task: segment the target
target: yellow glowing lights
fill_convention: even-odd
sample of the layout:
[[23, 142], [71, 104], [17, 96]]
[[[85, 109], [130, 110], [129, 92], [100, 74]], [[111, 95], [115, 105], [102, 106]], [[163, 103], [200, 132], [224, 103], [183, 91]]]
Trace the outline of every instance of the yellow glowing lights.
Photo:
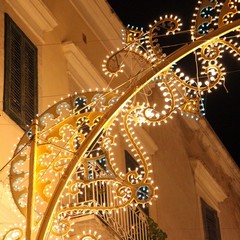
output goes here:
[[[16, 147], [9, 171], [11, 190], [19, 218], [24, 218], [19, 225], [11, 226], [2, 233], [3, 239], [23, 239], [27, 236], [25, 230], [30, 228], [35, 239], [65, 239], [73, 237], [83, 240], [97, 240], [102, 237], [95, 231], [89, 230], [81, 233], [77, 232], [76, 219], [87, 214], [97, 214], [106, 220], [110, 215], [123, 214], [135, 210], [138, 204], [152, 204], [152, 200], [157, 198], [156, 192], [157, 188], [153, 186], [151, 161], [136, 133], [138, 127], [145, 124], [151, 126], [159, 125], [173, 118], [174, 114], [178, 113], [198, 119], [204, 110], [203, 96], [204, 92], [210, 92], [219, 85], [224, 84], [226, 71], [221, 61], [224, 52], [228, 51], [235, 57], [240, 58], [240, 48], [231, 39], [220, 37], [222, 30], [210, 32], [220, 26], [230, 24], [237, 13], [235, 5], [236, 1], [229, 0], [217, 5], [216, 1], [200, 0], [194, 14], [193, 24], [191, 31], [193, 43], [190, 47], [184, 46], [187, 52], [194, 52], [199, 65], [199, 76], [193, 77], [186, 76], [175, 64], [179, 59], [178, 50], [168, 57], [164, 52], [160, 44], [160, 34], [173, 35], [179, 31], [182, 25], [180, 19], [172, 15], [161, 17], [152, 24], [146, 32], [142, 29], [130, 28], [123, 32], [124, 47], [106, 58], [102, 66], [106, 75], [115, 78], [124, 70], [125, 64], [129, 60], [137, 62], [129, 73], [125, 73], [129, 78], [122, 86], [114, 90], [110, 89], [99, 92], [92, 91], [79, 93], [60, 100], [38, 117], [37, 133], [33, 133], [33, 125], [23, 136]], [[119, 165], [119, 147], [118, 143], [121, 139], [126, 142], [126, 147], [137, 162], [137, 168], [125, 170]], [[212, 39], [205, 38], [206, 42], [197, 41], [209, 32]], [[232, 28], [237, 29], [236, 24], [232, 24], [229, 28], [225, 28], [224, 32], [229, 32]], [[30, 208], [28, 204], [32, 206], [32, 220], [29, 224], [29, 214]], [[33, 160], [35, 164], [34, 169], [28, 168]], [[156, 103], [152, 102], [150, 95], [155, 97]], [[28, 187], [32, 189], [31, 201]], [[217, 17], [212, 14], [216, 9]], [[34, 181], [30, 179], [34, 172]], [[132, 225], [133, 231], [137, 227]], [[181, 50], [182, 55], [187, 54]]]
[[98, 234], [97, 231], [92, 231], [91, 229], [89, 230], [87, 231], [89, 232], [83, 231], [82, 236], [79, 236], [78, 234], [77, 239], [84, 240], [97, 240], [101, 239], [101, 235]]
[[[129, 128], [132, 119], [131, 114], [132, 103], [128, 102], [124, 109], [123, 113], [130, 111], [126, 120], [127, 123], [123, 129], [127, 134], [132, 143], [131, 148], [137, 153], [136, 157], [139, 162], [140, 173], [137, 169], [126, 174], [121, 173], [117, 166], [114, 153], [117, 148], [117, 143], [113, 140], [116, 138], [115, 129], [116, 124], [119, 120], [118, 117], [110, 124], [86, 150], [83, 158], [77, 163], [75, 172], [69, 178], [68, 184], [64, 188], [61, 200], [56, 203], [58, 207], [51, 225], [51, 238], [58, 239], [58, 236], [70, 237], [74, 231], [74, 223], [72, 219], [83, 215], [87, 212], [97, 213], [99, 211], [112, 211], [120, 208], [124, 208], [133, 202], [138, 203], [145, 203], [150, 202], [155, 197], [155, 190], [152, 186], [149, 167], [150, 167], [146, 153], [142, 152], [142, 148], [140, 142], [135, 138], [133, 139], [134, 132], [132, 127]], [[101, 120], [103, 112], [93, 112], [96, 106], [105, 105], [105, 111], [118, 101], [118, 92], [114, 93], [112, 92], [101, 94], [92, 92], [90, 93], [82, 94], [80, 99], [78, 94], [62, 100], [54, 105], [39, 117], [40, 118], [37, 135], [36, 162], [36, 171], [34, 210], [34, 220], [33, 231], [43, 221], [43, 217], [49, 203], [52, 199], [59, 180], [64, 176], [65, 172], [78, 150], [90, 134]], [[27, 201], [28, 166], [32, 149], [19, 147], [32, 140], [31, 133], [32, 127], [22, 138], [15, 149], [21, 149], [20, 152], [16, 150], [14, 158], [11, 165], [11, 183], [12, 191], [15, 202], [22, 214], [27, 215]], [[66, 106], [65, 111], [62, 107], [60, 112], [59, 106]]]

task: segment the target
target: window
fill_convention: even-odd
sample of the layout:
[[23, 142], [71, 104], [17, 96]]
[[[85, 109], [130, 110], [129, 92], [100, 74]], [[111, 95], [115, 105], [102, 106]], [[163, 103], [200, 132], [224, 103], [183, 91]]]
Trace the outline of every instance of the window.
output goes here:
[[27, 125], [31, 124], [31, 121], [35, 116], [37, 112], [38, 91], [37, 82], [37, 49], [34, 45], [28, 38], [6, 13], [5, 15], [5, 53], [4, 57], [5, 61], [4, 84], [4, 112], [13, 120], [23, 129], [26, 130]]
[[221, 240], [220, 230], [219, 226], [219, 222], [217, 214], [217, 211], [209, 206], [205, 201], [201, 199], [202, 212], [204, 229], [205, 235], [205, 240]]
[[134, 170], [139, 167], [139, 166], [136, 160], [131, 156], [129, 152], [125, 150], [125, 157], [126, 169], [127, 173], [129, 170]]
[[[130, 170], [134, 170], [139, 167], [139, 165], [135, 159], [133, 158], [129, 152], [125, 150], [125, 156], [126, 172], [128, 172]], [[148, 203], [147, 205], [146, 203], [144, 208], [142, 205], [139, 205], [139, 206], [146, 215], [149, 215], [149, 208]]]

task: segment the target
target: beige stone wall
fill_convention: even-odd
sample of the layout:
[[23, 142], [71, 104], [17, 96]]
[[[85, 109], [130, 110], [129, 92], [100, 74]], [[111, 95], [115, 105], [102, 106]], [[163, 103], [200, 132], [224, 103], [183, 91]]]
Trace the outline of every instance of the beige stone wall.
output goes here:
[[158, 199], [154, 204], [152, 210], [154, 218], [162, 229], [167, 232], [169, 239], [203, 239], [202, 236], [197, 197], [194, 182], [193, 173], [191, 168], [187, 151], [188, 141], [185, 136], [187, 133], [184, 128], [179, 117], [175, 117], [170, 122], [164, 125], [150, 129], [150, 134], [153, 138], [159, 149], [153, 158], [153, 164], [155, 184], [159, 187], [158, 194]]
[[[156, 184], [159, 188], [158, 193], [159, 197], [151, 209], [152, 216], [158, 223], [161, 228], [167, 232], [169, 239], [187, 239], [191, 240], [200, 239], [204, 239], [204, 233], [200, 198], [207, 202], [210, 206], [218, 211], [222, 239], [228, 240], [233, 239], [237, 240], [240, 235], [240, 219], [239, 174], [239, 170], [205, 120], [203, 119], [198, 122], [190, 118], [176, 116], [166, 124], [159, 127], [150, 127], [150, 134], [158, 147], [158, 150], [153, 158], [154, 177]], [[199, 162], [204, 171], [197, 171], [194, 163]], [[198, 172], [204, 176], [202, 180], [197, 176]], [[156, 94], [153, 101], [158, 101]]]
[[[207, 164], [209, 158], [204, 150], [198, 147], [199, 142], [193, 140], [195, 133], [184, 127], [185, 123], [181, 119], [175, 118], [165, 126], [160, 127], [160, 129], [151, 129], [151, 135], [158, 146], [159, 150], [154, 157], [153, 164], [154, 174], [156, 183], [159, 187], [158, 193], [159, 197], [151, 209], [153, 214], [154, 219], [158, 222], [159, 226], [167, 232], [170, 239], [204, 239], [203, 225], [201, 211], [200, 198], [203, 198], [209, 205], [218, 210], [222, 239], [238, 239], [240, 234], [239, 215], [240, 206], [239, 205], [239, 195], [231, 184], [233, 180], [216, 164], [215, 171], [209, 172], [222, 188], [228, 197], [214, 206], [211, 201], [212, 196], [207, 196], [203, 194], [196, 188], [193, 170], [191, 166], [192, 159], [189, 155], [189, 150], [195, 153], [197, 157]], [[188, 121], [194, 121], [190, 119]]]

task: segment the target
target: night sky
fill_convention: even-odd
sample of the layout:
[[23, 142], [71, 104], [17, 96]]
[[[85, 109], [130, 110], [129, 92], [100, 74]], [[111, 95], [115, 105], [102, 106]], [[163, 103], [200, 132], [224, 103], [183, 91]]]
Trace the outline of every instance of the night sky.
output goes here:
[[[206, 117], [210, 124], [233, 158], [240, 168], [240, 78], [240, 62], [226, 54], [224, 61], [224, 65], [227, 71], [226, 82], [225, 81], [226, 88], [221, 87], [211, 93], [206, 95], [205, 101]], [[148, 30], [148, 25], [151, 24], [161, 16], [173, 14], [176, 15], [182, 19], [183, 25], [182, 30], [189, 30], [194, 9], [197, 1], [191, 0], [186, 0], [182, 1], [176, 0], [150, 0], [146, 1], [132, 0], [108, 0], [109, 3], [126, 27], [129, 24], [136, 27], [143, 27], [144, 30]], [[186, 43], [190, 41], [190, 34], [187, 32], [186, 34], [182, 34], [173, 40], [168, 38], [162, 39], [160, 42], [162, 46], [166, 46], [170, 44]], [[195, 72], [185, 72], [189, 75], [196, 74]], [[184, 71], [184, 65], [183, 68], [181, 67]]]

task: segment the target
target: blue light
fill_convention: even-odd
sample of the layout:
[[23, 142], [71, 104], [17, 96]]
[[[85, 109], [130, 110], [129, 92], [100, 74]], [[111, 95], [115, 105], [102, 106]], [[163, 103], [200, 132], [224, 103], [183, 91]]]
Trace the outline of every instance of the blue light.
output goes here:
[[209, 7], [206, 7], [202, 9], [200, 14], [202, 18], [208, 18], [212, 16], [213, 16], [213, 8], [211, 6], [207, 6]]

